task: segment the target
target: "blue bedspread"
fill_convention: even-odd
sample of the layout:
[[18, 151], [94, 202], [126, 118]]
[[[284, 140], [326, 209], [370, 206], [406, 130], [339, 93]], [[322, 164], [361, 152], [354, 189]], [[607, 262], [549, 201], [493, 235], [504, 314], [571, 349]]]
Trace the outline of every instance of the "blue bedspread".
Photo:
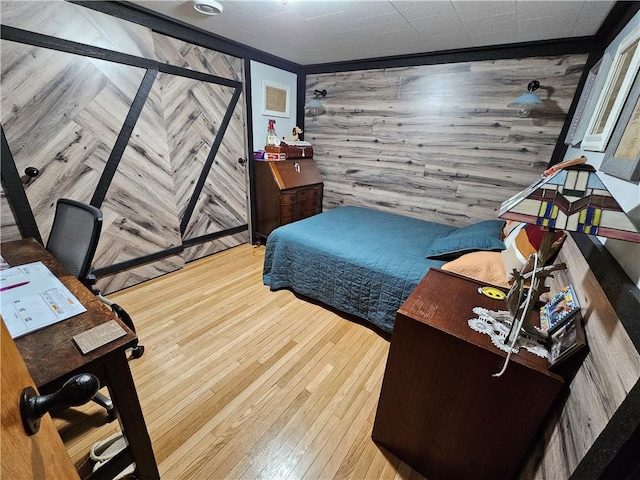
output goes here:
[[264, 283], [274, 290], [286, 288], [367, 320], [388, 332], [392, 331], [397, 310], [430, 268], [444, 265], [444, 261], [425, 259], [431, 244], [439, 234], [455, 230], [454, 227], [359, 207], [339, 207], [318, 215], [275, 229], [267, 239], [263, 277]]

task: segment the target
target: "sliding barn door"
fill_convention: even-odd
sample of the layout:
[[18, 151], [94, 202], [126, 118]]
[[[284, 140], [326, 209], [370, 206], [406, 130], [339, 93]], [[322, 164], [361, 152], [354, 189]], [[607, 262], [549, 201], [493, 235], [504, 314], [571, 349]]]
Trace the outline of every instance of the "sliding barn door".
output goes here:
[[[2, 170], [3, 195], [2, 212], [3, 234], [40, 237], [45, 243], [52, 224], [56, 199], [66, 197], [93, 204], [103, 210], [104, 224], [94, 263], [100, 286], [107, 293], [180, 268], [189, 261], [248, 241], [247, 209], [246, 135], [243, 90], [243, 60], [222, 53], [154, 32], [147, 28], [64, 1], [40, 2], [36, 14], [30, 2], [2, 2], [1, 52], [3, 161], [12, 163]], [[27, 167], [38, 168], [41, 174], [25, 186], [19, 178]]]

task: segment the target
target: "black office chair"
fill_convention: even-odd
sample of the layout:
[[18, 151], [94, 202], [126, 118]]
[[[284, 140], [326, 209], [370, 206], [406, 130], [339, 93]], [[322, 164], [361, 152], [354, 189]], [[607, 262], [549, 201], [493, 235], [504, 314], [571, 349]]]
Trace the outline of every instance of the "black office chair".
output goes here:
[[[111, 307], [114, 312], [129, 328], [135, 332], [133, 321], [123, 308], [104, 297], [95, 286], [95, 277], [91, 272], [91, 265], [97, 246], [101, 231], [103, 219], [102, 212], [96, 207], [69, 199], [58, 199], [52, 228], [45, 248], [72, 274], [91, 290], [102, 301]], [[106, 408], [110, 418], [115, 419], [115, 412], [111, 399], [98, 392], [94, 398], [95, 402]], [[131, 358], [139, 358], [144, 352], [144, 347], [139, 345], [132, 349]]]

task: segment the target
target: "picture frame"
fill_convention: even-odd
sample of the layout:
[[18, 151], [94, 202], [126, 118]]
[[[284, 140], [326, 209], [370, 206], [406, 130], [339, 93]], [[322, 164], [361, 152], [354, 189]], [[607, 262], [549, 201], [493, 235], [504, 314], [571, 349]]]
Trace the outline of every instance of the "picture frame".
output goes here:
[[637, 78], [626, 101], [618, 122], [614, 130], [604, 156], [600, 171], [624, 180], [635, 183], [640, 183], [640, 139], [638, 133], [640, 129], [640, 78]]
[[266, 116], [271, 116], [289, 118], [290, 116], [290, 86], [262, 79], [262, 89], [263, 93], [262, 98], [262, 114]]
[[623, 39], [617, 49], [605, 80], [604, 86], [597, 102], [581, 144], [582, 150], [604, 152], [638, 71], [640, 66], [640, 25], [632, 29], [630, 33]]
[[540, 308], [540, 329], [552, 333], [560, 327], [574, 315], [580, 311], [580, 306], [573, 286], [570, 284], [561, 289], [553, 298]]
[[577, 145], [582, 141], [586, 128], [586, 123], [585, 119], [590, 117], [593, 100], [592, 96], [600, 68], [602, 67], [604, 58], [601, 58], [590, 70], [582, 90], [581, 95], [564, 142], [564, 144], [573, 146]]
[[582, 316], [578, 313], [572, 317], [550, 335], [551, 341], [551, 346], [549, 350], [549, 362], [551, 367], [556, 366], [569, 358], [579, 351], [586, 347], [586, 338], [582, 321]]

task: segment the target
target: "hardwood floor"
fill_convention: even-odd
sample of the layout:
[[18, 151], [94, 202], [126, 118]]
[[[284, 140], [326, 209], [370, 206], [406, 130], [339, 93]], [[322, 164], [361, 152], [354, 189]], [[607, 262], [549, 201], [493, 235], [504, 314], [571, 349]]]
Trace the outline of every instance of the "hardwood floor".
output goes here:
[[[126, 309], [134, 320], [145, 355], [130, 363], [162, 479], [420, 479], [424, 478], [389, 453], [374, 444], [370, 437], [389, 346], [388, 341], [372, 330], [323, 307], [300, 299], [289, 291], [271, 292], [261, 281], [264, 248], [243, 245], [189, 264], [183, 269], [109, 296]], [[77, 468], [86, 469], [85, 459], [92, 444], [119, 429], [117, 422], [104, 425], [105, 411], [93, 403], [59, 413], [54, 421]]]

